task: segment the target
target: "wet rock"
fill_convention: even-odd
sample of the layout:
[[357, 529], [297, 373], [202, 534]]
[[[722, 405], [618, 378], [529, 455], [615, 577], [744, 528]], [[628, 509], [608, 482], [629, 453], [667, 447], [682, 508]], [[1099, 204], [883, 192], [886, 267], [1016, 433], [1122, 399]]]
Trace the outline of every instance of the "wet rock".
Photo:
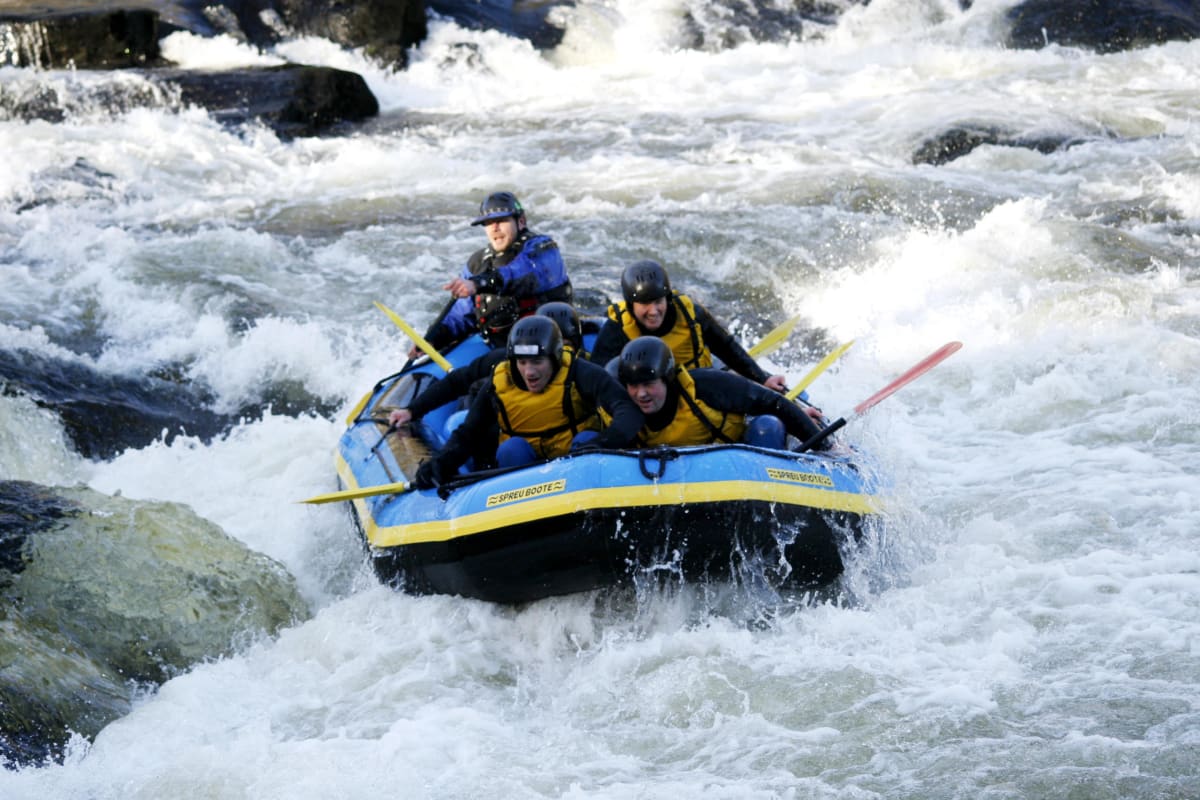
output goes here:
[[[361, 0], [352, 4], [336, 0], [229, 0], [222, 2], [129, 0], [86, 3], [70, 0], [16, 1], [0, 7], [0, 63], [40, 69], [83, 69], [150, 68], [146, 75], [181, 89], [182, 101], [211, 109], [221, 120], [234, 124], [259, 119], [285, 137], [308, 136], [328, 132], [339, 124], [355, 122], [378, 115], [378, 103], [361, 76], [338, 69], [292, 64], [269, 68], [220, 71], [165, 70], [158, 43], [162, 36], [181, 30], [204, 36], [227, 34], [256, 46], [269, 46], [287, 36], [314, 35], [362, 50], [379, 60], [402, 68], [407, 62], [407, 50], [423, 40], [427, 32], [423, 0]], [[71, 98], [61, 97], [52, 87], [12, 97], [0, 93], [0, 107], [19, 118], [62, 121], [71, 114]]]
[[710, 0], [687, 8], [683, 18], [684, 46], [694, 49], [717, 51], [728, 49], [750, 42], [784, 42], [798, 40], [825, 27], [833, 26], [849, 4], [858, 4], [851, 0], [840, 2], [823, 2], [819, 0], [792, 0], [780, 3], [765, 3], [760, 0]]
[[429, 10], [454, 21], [464, 28], [476, 30], [495, 30], [517, 38], [526, 40], [539, 49], [551, 49], [561, 43], [565, 30], [551, 21], [555, 9], [572, 7], [576, 4], [569, 0], [427, 0]]
[[1012, 24], [1008, 44], [1014, 48], [1039, 49], [1051, 43], [1086, 48], [1105, 53], [1159, 44], [1170, 41], [1187, 41], [1200, 37], [1200, 4], [1186, 0], [1027, 0], [1009, 10], [1008, 17]]
[[169, 442], [182, 432], [206, 440], [231, 428], [238, 420], [233, 416], [214, 413], [207, 406], [210, 398], [187, 385], [149, 376], [133, 377], [104, 374], [80, 362], [54, 359], [25, 351], [0, 351], [0, 390], [28, 395], [40, 405], [57, 413], [76, 450], [87, 459], [108, 459], [131, 447], [142, 447], [162, 437]]
[[1031, 149], [1043, 153], [1051, 153], [1084, 141], [1080, 137], [1061, 135], [1029, 136], [1016, 134], [1001, 129], [983, 126], [963, 126], [950, 129], [925, 141], [912, 155], [912, 164], [941, 165], [966, 155], [981, 145], [995, 145]]
[[6, 40], [12, 44], [0, 51], [3, 60], [14, 66], [45, 68], [73, 67], [106, 69], [153, 65], [162, 61], [158, 43], [158, 13], [129, 3], [122, 7], [104, 8], [105, 3], [82, 5], [50, 2], [42, 4], [5, 3], [0, 13], [0, 43]]
[[253, 641], [308, 617], [309, 611], [292, 578], [281, 565], [239, 543], [183, 505], [113, 498], [85, 488], [53, 489], [22, 481], [0, 481], [0, 629], [0, 756], [24, 763], [59, 754], [70, 730], [89, 737], [127, 711], [136, 687], [158, 684], [200, 662], [226, 656]]
[[[6, 35], [0, 37], [0, 62], [45, 68], [116, 68], [160, 63], [159, 38], [178, 30], [209, 36], [227, 34], [255, 46], [271, 46], [286, 36], [318, 35], [350, 48], [361, 48], [369, 55], [399, 67], [405, 66], [407, 50], [423, 41], [427, 32], [424, 0], [235, 0], [9, 0], [0, 7], [0, 23]], [[3, 41], [15, 44], [5, 54]]]
[[[149, 375], [119, 375], [102, 373], [81, 360], [59, 359], [26, 351], [0, 351], [0, 393], [29, 398], [40, 407], [55, 412], [75, 451], [87, 459], [100, 460], [112, 458], [131, 448], [142, 448], [160, 439], [169, 444], [179, 435], [187, 435], [205, 442], [226, 433], [243, 421], [261, 419], [267, 412], [297, 416], [304, 414], [327, 416], [336, 413], [340, 400], [316, 396], [297, 380], [282, 378], [261, 384], [255, 397], [228, 414], [211, 410], [213, 396], [189, 377], [185, 364], [162, 365]], [[91, 341], [88, 332], [71, 334], [70, 345]]]
[[180, 87], [182, 102], [207, 108], [217, 120], [229, 124], [240, 125], [259, 119], [284, 137], [310, 136], [330, 131], [339, 123], [360, 121], [378, 115], [379, 104], [360, 74], [332, 68], [289, 64], [273, 67], [218, 71], [157, 70], [151, 75], [155, 80]]
[[61, 759], [64, 746], [73, 733], [91, 739], [110, 722], [127, 714], [131, 708], [133, 685], [89, 657], [68, 638], [50, 631], [27, 628], [17, 614], [16, 618], [0, 619], [0, 759], [17, 764], [34, 764]]
[[275, 5], [282, 20], [291, 28], [301, 33], [325, 38], [351, 48], [362, 48], [367, 55], [399, 67], [407, 66], [407, 50], [423, 41], [427, 34], [426, 12], [424, 0], [357, 0], [353, 3], [342, 0], [276, 0]]

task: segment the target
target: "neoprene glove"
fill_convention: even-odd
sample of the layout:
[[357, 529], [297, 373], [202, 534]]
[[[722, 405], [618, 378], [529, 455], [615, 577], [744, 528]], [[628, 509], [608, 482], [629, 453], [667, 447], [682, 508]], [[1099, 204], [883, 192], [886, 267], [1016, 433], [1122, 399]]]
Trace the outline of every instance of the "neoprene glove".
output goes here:
[[441, 468], [436, 459], [428, 459], [421, 462], [417, 470], [413, 480], [413, 485], [419, 489], [428, 489], [438, 487], [444, 480], [444, 470]]
[[502, 293], [504, 281], [498, 270], [492, 269], [488, 269], [482, 273], [470, 277], [470, 280], [476, 284], [477, 294], [498, 294]]

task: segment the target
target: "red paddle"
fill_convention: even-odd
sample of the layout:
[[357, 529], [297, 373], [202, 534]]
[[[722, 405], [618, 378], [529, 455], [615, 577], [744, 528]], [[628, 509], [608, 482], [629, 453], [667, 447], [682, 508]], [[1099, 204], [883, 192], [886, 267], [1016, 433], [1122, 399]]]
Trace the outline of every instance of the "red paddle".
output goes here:
[[[962, 342], [953, 341], [944, 345], [867, 399], [856, 406], [849, 419], [856, 419], [874, 406], [906, 385], [930, 370], [962, 347]], [[799, 446], [796, 452], [804, 452], [810, 449], [847, 424], [848, 418], [842, 417], [830, 424]]]

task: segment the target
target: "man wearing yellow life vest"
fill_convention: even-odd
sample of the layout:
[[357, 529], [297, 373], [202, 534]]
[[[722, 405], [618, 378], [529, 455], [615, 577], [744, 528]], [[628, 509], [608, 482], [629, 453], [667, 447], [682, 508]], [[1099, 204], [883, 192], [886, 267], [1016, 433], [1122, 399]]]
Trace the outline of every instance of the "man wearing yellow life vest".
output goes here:
[[603, 366], [620, 353], [626, 343], [643, 336], [655, 336], [667, 343], [679, 365], [685, 369], [712, 367], [714, 355], [733, 371], [778, 392], [787, 391], [784, 375], [769, 375], [720, 323], [701, 305], [683, 294], [673, 292], [666, 271], [657, 261], [644, 260], [633, 263], [623, 271], [621, 282], [624, 301], [609, 306], [608, 318], [597, 335], [590, 360]]
[[[493, 348], [466, 365], [455, 369], [414, 398], [408, 407], [393, 410], [389, 415], [390, 424], [397, 427], [410, 423], [444, 404], [476, 394], [483, 381], [491, 376], [496, 366], [507, 359], [507, 337], [512, 326], [517, 320], [519, 313], [516, 301], [511, 298], [501, 297], [506, 303], [499, 306], [497, 311], [484, 319], [485, 329], [491, 333], [483, 338]], [[558, 324], [564, 339], [564, 346], [572, 348], [577, 359], [582, 352], [583, 342], [581, 325], [575, 308], [566, 302], [556, 301], [538, 306], [537, 314], [552, 319]], [[455, 411], [445, 423], [445, 436], [449, 437], [465, 418], [467, 403], [463, 401], [461, 410]]]
[[541, 316], [545, 316], [555, 321], [559, 327], [564, 339], [564, 344], [571, 347], [578, 358], [585, 358], [583, 334], [582, 325], [577, 311], [572, 304], [560, 301], [552, 301], [539, 306], [536, 313]]
[[[630, 445], [642, 423], [641, 413], [627, 394], [603, 368], [575, 357], [571, 348], [564, 348], [561, 330], [554, 320], [545, 316], [525, 317], [514, 325], [507, 340], [507, 360], [497, 364], [472, 403], [463, 424], [453, 433], [443, 450], [420, 465], [412, 483], [419, 488], [429, 488], [450, 479], [469, 458], [474, 457], [476, 466], [516, 466], [542, 459], [555, 458], [585, 447], [621, 448]], [[609, 423], [603, 427], [598, 413], [602, 408]]]
[[[821, 429], [801, 408], [783, 396], [741, 376], [713, 368], [687, 370], [677, 367], [675, 357], [664, 341], [656, 337], [639, 337], [625, 346], [611, 368], [646, 419], [637, 438], [638, 447], [652, 447], [662, 445], [681, 446], [737, 442], [775, 449], [785, 449], [787, 433], [805, 441]], [[827, 438], [817, 449], [826, 449], [833, 445]]]

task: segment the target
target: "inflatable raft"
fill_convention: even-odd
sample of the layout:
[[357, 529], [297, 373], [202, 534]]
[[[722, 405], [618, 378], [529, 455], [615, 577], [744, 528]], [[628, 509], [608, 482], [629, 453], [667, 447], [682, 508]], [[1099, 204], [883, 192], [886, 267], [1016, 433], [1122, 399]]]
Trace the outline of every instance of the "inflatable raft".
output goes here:
[[[437, 489], [401, 491], [353, 499], [353, 513], [379, 578], [408, 592], [453, 594], [508, 604], [629, 583], [641, 577], [659, 574], [687, 581], [726, 580], [752, 567], [777, 587], [800, 590], [825, 585], [843, 573], [843, 552], [852, 547], [878, 508], [872, 481], [850, 458], [730, 444], [637, 451], [594, 450], [520, 468], [464, 474]], [[406, 405], [447, 373], [425, 357], [405, 370], [380, 381], [353, 410], [336, 450], [335, 463], [340, 482], [348, 491], [408, 482], [422, 459], [445, 443], [447, 421], [456, 404], [441, 406], [407, 429], [388, 431], [387, 414]], [[481, 340], [472, 337], [444, 355], [453, 366], [462, 365], [488, 350]]]

